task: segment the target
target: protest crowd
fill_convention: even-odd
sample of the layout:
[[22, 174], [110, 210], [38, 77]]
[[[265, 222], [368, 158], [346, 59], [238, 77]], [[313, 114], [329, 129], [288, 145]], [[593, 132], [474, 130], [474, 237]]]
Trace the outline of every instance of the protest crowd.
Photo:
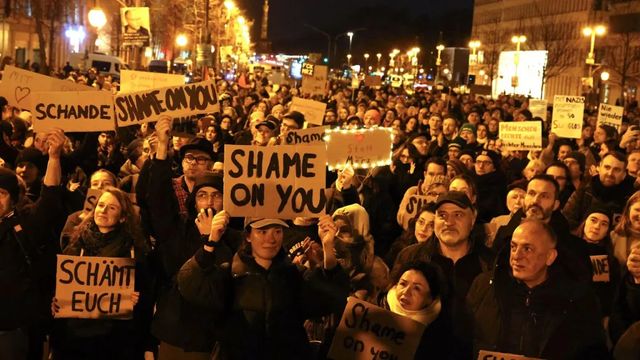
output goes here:
[[[599, 122], [597, 109], [582, 106], [579, 135], [570, 138], [554, 131], [557, 103], [534, 116], [527, 97], [506, 94], [494, 99], [435, 86], [407, 92], [403, 87], [358, 85], [335, 78], [320, 93], [310, 94], [298, 85], [272, 84], [261, 74], [242, 73], [242, 81], [214, 80], [217, 112], [192, 111], [193, 116], [175, 118], [166, 114], [112, 131], [79, 131], [67, 125], [38, 130], [38, 121], [48, 120], [49, 109], [41, 118], [1, 96], [0, 187], [0, 359], [350, 359], [363, 350], [373, 359], [510, 359], [516, 356], [543, 359], [639, 359], [640, 353], [640, 189], [640, 110], [636, 101], [626, 105], [619, 127]], [[90, 94], [118, 94], [117, 85], [91, 72], [85, 75], [65, 71], [56, 75], [63, 81], [99, 88]], [[506, 140], [506, 126], [522, 122], [536, 147]], [[292, 105], [302, 98], [324, 106], [319, 120]], [[335, 160], [330, 146], [342, 135], [354, 157]], [[119, 120], [144, 118], [124, 99]], [[358, 146], [379, 131], [390, 143], [377, 146]], [[279, 196], [264, 195], [263, 182], [277, 186]], [[367, 162], [366, 157], [381, 153], [390, 159]], [[7, 67], [0, 88], [8, 86]], [[326, 134], [313, 137], [314, 128]]]

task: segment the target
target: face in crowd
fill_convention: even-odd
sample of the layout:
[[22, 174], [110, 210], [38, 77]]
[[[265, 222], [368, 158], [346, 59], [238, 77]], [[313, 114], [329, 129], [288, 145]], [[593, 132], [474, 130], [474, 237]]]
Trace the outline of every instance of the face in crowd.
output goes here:
[[251, 245], [251, 251], [254, 258], [258, 264], [269, 263], [273, 260], [280, 250], [282, 246], [283, 238], [283, 227], [278, 225], [272, 225], [257, 229], [252, 228], [247, 236], [247, 240]]
[[115, 229], [118, 224], [124, 222], [125, 218], [122, 214], [122, 206], [116, 197], [111, 192], [104, 192], [100, 197], [96, 205], [94, 213], [94, 222], [101, 233], [107, 233]]
[[527, 219], [534, 219], [546, 222], [550, 220], [553, 212], [561, 205], [557, 198], [556, 189], [552, 182], [541, 179], [533, 179], [528, 184], [524, 202], [524, 210]]
[[102, 190], [108, 186], [112, 187], [116, 187], [115, 179], [108, 173], [104, 171], [97, 171], [92, 174], [90, 181], [90, 189]]
[[420, 213], [416, 221], [414, 234], [418, 242], [423, 242], [429, 239], [433, 233], [434, 229], [434, 221], [435, 215], [433, 212], [425, 210]]
[[418, 136], [417, 137], [413, 139], [411, 143], [415, 146], [420, 155], [425, 156], [427, 155], [428, 147], [428, 142], [425, 136]]
[[610, 223], [609, 218], [606, 214], [594, 212], [587, 216], [584, 223], [583, 239], [591, 243], [598, 243], [604, 239], [607, 235], [609, 231]]
[[545, 228], [540, 222], [534, 221], [527, 221], [518, 226], [514, 232], [512, 238], [510, 245], [510, 265], [514, 278], [521, 281], [530, 288], [532, 288], [542, 283], [546, 280], [548, 267], [552, 265], [557, 256], [557, 252], [555, 248], [555, 241], [549, 233], [550, 230]]
[[444, 203], [439, 206], [436, 212], [434, 223], [434, 231], [441, 245], [448, 248], [455, 249], [466, 245], [470, 233], [474, 224], [476, 215], [474, 211], [470, 208], [464, 208], [452, 203]]
[[628, 155], [627, 166], [627, 171], [628, 175], [636, 177], [638, 174], [639, 169], [640, 171], [640, 151], [635, 151]]
[[449, 191], [453, 191], [462, 192], [466, 194], [472, 204], [476, 204], [476, 195], [473, 189], [465, 179], [461, 178], [456, 178], [451, 181], [449, 185]]
[[515, 213], [524, 206], [525, 190], [518, 188], [514, 188], [508, 192], [507, 197], [507, 207], [511, 215]]
[[443, 121], [443, 126], [442, 131], [444, 136], [448, 138], [454, 135], [454, 134], [457, 129], [458, 125], [456, 120], [452, 118], [448, 118]]
[[429, 185], [433, 184], [437, 179], [442, 178], [446, 176], [446, 168], [443, 166], [433, 162], [432, 162], [427, 165], [425, 172], [424, 170], [423, 193], [427, 191]]
[[186, 152], [182, 161], [183, 173], [188, 180], [194, 181], [196, 177], [202, 175], [205, 171], [209, 170], [212, 159], [208, 154], [204, 152], [199, 150], [193, 149]]
[[600, 181], [604, 186], [608, 187], [617, 185], [621, 183], [624, 179], [626, 175], [625, 165], [623, 161], [618, 160], [614, 155], [608, 155], [602, 159], [598, 167], [598, 172]]
[[495, 171], [495, 167], [492, 160], [489, 156], [485, 155], [478, 155], [475, 160], [475, 170], [477, 175], [483, 175], [491, 173]]
[[196, 207], [197, 213], [204, 209], [213, 209], [215, 214], [222, 210], [223, 200], [223, 193], [213, 187], [209, 186], [203, 186], [196, 191], [195, 197], [196, 203]]
[[403, 273], [396, 286], [396, 296], [398, 301], [404, 309], [412, 311], [417, 311], [425, 308], [431, 304], [434, 300], [431, 294], [431, 289], [427, 280], [421, 272], [411, 268]]

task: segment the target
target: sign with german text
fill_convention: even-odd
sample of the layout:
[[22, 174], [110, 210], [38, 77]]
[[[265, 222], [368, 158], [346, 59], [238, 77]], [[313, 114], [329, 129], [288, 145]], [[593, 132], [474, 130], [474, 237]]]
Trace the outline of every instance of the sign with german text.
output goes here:
[[31, 95], [30, 110], [33, 116], [33, 124], [35, 132], [47, 132], [55, 128], [60, 128], [67, 132], [115, 131], [115, 120], [113, 110], [113, 96], [108, 92], [101, 91], [97, 92], [76, 91], [58, 92], [36, 92]]
[[158, 120], [158, 116], [163, 114], [174, 118], [201, 113], [213, 113], [219, 111], [219, 104], [214, 81], [206, 81], [197, 83], [153, 89], [137, 92], [117, 95], [114, 99], [115, 113], [119, 128]]
[[327, 89], [328, 71], [328, 67], [323, 65], [314, 65], [314, 72], [312, 76], [306, 75], [302, 75], [302, 81], [301, 92], [312, 95], [324, 95]]
[[532, 117], [540, 117], [545, 123], [547, 120], [547, 104], [548, 106], [547, 100], [535, 99], [530, 99], [529, 102], [529, 110], [532, 114]]
[[224, 152], [224, 180], [225, 186], [223, 208], [235, 217], [263, 217], [289, 219], [300, 217], [318, 217], [325, 213], [326, 198], [325, 194], [326, 152], [324, 145], [308, 145], [284, 145], [268, 147], [245, 145], [226, 145]]
[[425, 329], [424, 325], [410, 318], [397, 314], [374, 305], [349, 296], [348, 302], [341, 319], [328, 354], [328, 359], [341, 360], [356, 360], [387, 359], [410, 360], [414, 359], [414, 355]]
[[330, 170], [337, 169], [342, 169], [347, 164], [351, 164], [354, 169], [361, 168], [371, 168], [390, 164], [391, 160], [392, 134], [390, 128], [370, 128], [368, 129], [356, 129], [352, 130], [338, 129], [331, 129], [326, 131], [325, 141], [327, 142], [327, 163]]
[[4, 70], [0, 87], [0, 96], [5, 97], [10, 105], [23, 110], [31, 110], [30, 102], [34, 93], [45, 91], [95, 91], [95, 88], [73, 82], [69, 80], [62, 80], [25, 70], [10, 65], [6, 65]]
[[127, 93], [165, 87], [184, 85], [185, 79], [183, 75], [177, 74], [167, 74], [143, 71], [125, 70], [121, 70], [120, 93]]
[[57, 260], [56, 285], [55, 298], [59, 309], [55, 314], [55, 318], [80, 318], [95, 319], [100, 318], [123, 319], [132, 319], [133, 307], [132, 295], [134, 291], [135, 275], [135, 260], [130, 258], [119, 258], [58, 255]]
[[326, 103], [298, 97], [293, 97], [292, 103], [290, 107], [290, 111], [298, 111], [304, 114], [306, 121], [311, 124], [318, 125], [322, 125], [323, 123], [326, 108], [327, 104]]
[[297, 130], [289, 130], [284, 137], [285, 144], [290, 145], [320, 144], [324, 144], [324, 135], [326, 127], [313, 127], [305, 129]]
[[499, 122], [499, 137], [502, 142], [502, 146], [507, 150], [538, 150], [542, 149], [542, 124], [538, 121], [525, 121], [521, 122]]
[[624, 111], [623, 107], [605, 104], [601, 103], [599, 107], [597, 122], [597, 125], [608, 125], [614, 127], [620, 133]]
[[585, 98], [580, 96], [572, 96], [556, 95], [554, 97], [552, 123], [551, 132], [555, 133], [557, 136], [567, 138], [581, 138], [582, 134], [582, 126], [583, 122]]
[[521, 355], [506, 353], [496, 352], [492, 351], [480, 350], [479, 353], [478, 360], [542, 360], [537, 358], [526, 357]]

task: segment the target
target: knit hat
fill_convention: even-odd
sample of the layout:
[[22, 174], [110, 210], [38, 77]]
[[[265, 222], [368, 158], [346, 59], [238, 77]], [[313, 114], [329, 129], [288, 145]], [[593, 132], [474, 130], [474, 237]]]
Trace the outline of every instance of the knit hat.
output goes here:
[[609, 220], [610, 228], [613, 228], [613, 214], [611, 210], [609, 208], [595, 204], [595, 205], [590, 206], [589, 208], [584, 214], [583, 220], [584, 220], [590, 215], [594, 213], [598, 213], [607, 216], [608, 220]]
[[208, 171], [203, 174], [195, 178], [195, 184], [193, 188], [192, 194], [196, 194], [198, 190], [204, 187], [208, 186], [212, 187], [222, 193], [223, 193], [223, 178], [220, 174]]
[[584, 154], [578, 151], [572, 151], [567, 155], [565, 159], [575, 159], [578, 163], [581, 171], [583, 172], [585, 171], [586, 163], [586, 158]]
[[464, 131], [469, 131], [474, 134], [475, 137], [477, 135], [477, 131], [476, 126], [470, 123], [466, 123], [462, 125], [460, 129], [460, 133], [462, 133]]
[[17, 176], [14, 171], [4, 168], [0, 167], [0, 189], [6, 190], [10, 195], [12, 203], [17, 202], [19, 197], [19, 186]]
[[479, 152], [478, 152], [475, 158], [477, 162], [477, 157], [481, 155], [483, 155], [487, 156], [492, 160], [494, 167], [494, 168], [499, 169], [500, 167], [501, 155], [493, 151], [489, 150], [483, 150]]
[[35, 148], [31, 147], [30, 148], [26, 148], [20, 152], [16, 159], [16, 165], [24, 162], [32, 164], [38, 168], [39, 172], [39, 176], [44, 176], [46, 169], [46, 159], [45, 155], [43, 155], [41, 151]]
[[299, 129], [302, 129], [304, 125], [305, 119], [305, 117], [301, 112], [297, 111], [291, 111], [289, 112], [283, 116], [283, 119], [291, 119], [295, 121], [298, 126]]
[[462, 148], [461, 144], [455, 141], [453, 141], [448, 144], [448, 149], [457, 148], [459, 150], [463, 149]]

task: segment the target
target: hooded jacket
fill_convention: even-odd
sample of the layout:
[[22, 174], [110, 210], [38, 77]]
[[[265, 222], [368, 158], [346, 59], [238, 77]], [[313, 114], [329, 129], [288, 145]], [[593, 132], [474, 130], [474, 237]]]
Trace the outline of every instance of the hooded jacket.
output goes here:
[[372, 269], [374, 258], [374, 239], [370, 232], [369, 216], [365, 209], [359, 204], [353, 204], [337, 209], [333, 214], [334, 221], [339, 217], [346, 219], [351, 231], [351, 236], [345, 236], [337, 235], [336, 248], [339, 260], [345, 269], [350, 272], [353, 270], [360, 272], [369, 273]]

